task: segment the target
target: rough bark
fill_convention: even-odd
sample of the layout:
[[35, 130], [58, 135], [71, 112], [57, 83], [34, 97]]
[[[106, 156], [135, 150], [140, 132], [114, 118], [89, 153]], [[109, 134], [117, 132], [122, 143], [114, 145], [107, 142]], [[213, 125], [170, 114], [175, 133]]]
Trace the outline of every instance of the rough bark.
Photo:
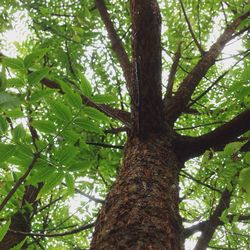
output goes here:
[[161, 75], [162, 71], [161, 52], [161, 17], [159, 7], [156, 0], [145, 1], [143, 0], [132, 0], [131, 3], [132, 27], [132, 43], [133, 65], [133, 80], [131, 101], [132, 103], [131, 107], [132, 115], [132, 132], [137, 136], [147, 136], [147, 134], [154, 132], [158, 132], [163, 130], [163, 106], [161, 90]]
[[91, 246], [91, 249], [166, 249], [173, 250], [183, 249], [183, 242], [181, 220], [178, 209], [179, 197], [178, 181], [179, 167], [179, 163], [173, 151], [171, 151], [171, 145], [168, 139], [164, 136], [160, 137], [156, 135], [145, 141], [134, 139], [128, 142], [125, 151], [124, 162], [116, 181], [112, 188], [100, 213], [97, 220]]

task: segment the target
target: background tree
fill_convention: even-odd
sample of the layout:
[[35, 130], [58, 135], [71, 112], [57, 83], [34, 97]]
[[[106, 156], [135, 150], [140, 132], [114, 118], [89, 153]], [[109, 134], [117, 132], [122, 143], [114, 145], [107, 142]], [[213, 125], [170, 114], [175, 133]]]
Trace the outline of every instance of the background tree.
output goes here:
[[[245, 1], [158, 1], [154, 0], [108, 1], [9, 1], [2, 1], [1, 18], [3, 36], [12, 29], [16, 19], [26, 20], [30, 34], [25, 41], [16, 45], [19, 57], [13, 58], [7, 57], [9, 48], [5, 41], [1, 42], [0, 129], [1, 134], [0, 153], [0, 181], [1, 185], [0, 202], [0, 249], [87, 249], [166, 249], [183, 249], [185, 240], [195, 249], [247, 249], [249, 245], [250, 156], [249, 149], [250, 110], [249, 65], [249, 4]], [[72, 203], [78, 199], [81, 203], [76, 212], [72, 212]], [[224, 53], [235, 44], [239, 47], [228, 54]]]

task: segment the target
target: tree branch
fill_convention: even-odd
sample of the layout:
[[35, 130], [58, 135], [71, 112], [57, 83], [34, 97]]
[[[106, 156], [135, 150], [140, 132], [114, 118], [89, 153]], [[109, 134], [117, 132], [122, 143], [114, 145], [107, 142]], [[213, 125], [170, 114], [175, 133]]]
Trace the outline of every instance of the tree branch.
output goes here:
[[203, 250], [207, 249], [208, 245], [211, 240], [213, 235], [217, 228], [221, 223], [220, 217], [225, 210], [225, 209], [229, 208], [230, 204], [230, 202], [231, 192], [227, 189], [225, 189], [222, 194], [219, 202], [213, 213], [205, 225], [203, 229], [202, 233], [197, 242], [195, 248], [194, 246], [194, 250]]
[[[105, 114], [110, 117], [116, 119], [120, 120], [123, 123], [128, 127], [130, 127], [130, 115], [128, 112], [110, 107], [109, 105], [103, 104], [97, 104], [88, 97], [81, 94], [82, 101], [85, 105], [96, 108], [97, 109]], [[46, 86], [53, 89], [59, 89], [62, 94], [63, 92], [60, 85], [56, 82], [50, 80], [46, 78], [41, 80], [41, 83]]]
[[182, 10], [187, 24], [188, 26], [189, 31], [196, 45], [202, 56], [206, 53], [205, 52], [201, 46], [201, 45], [198, 41], [195, 35], [190, 22], [187, 16], [184, 5], [182, 1], [183, 0], [179, 0], [181, 5]]
[[39, 157], [39, 153], [35, 153], [31, 162], [26, 171], [19, 179], [4, 199], [0, 205], [0, 212], [4, 208], [7, 203], [12, 197], [16, 191], [26, 178], [27, 177], [34, 166]]
[[99, 146], [104, 148], [108, 148], [121, 149], [121, 151], [124, 147], [125, 146], [119, 145], [115, 145], [109, 144], [98, 142], [93, 142], [87, 141], [86, 144], [95, 146]]
[[30, 236], [45, 237], [60, 237], [68, 235], [70, 235], [82, 232], [83, 231], [91, 228], [95, 226], [95, 223], [89, 223], [91, 224], [83, 225], [75, 229], [68, 231], [60, 233], [54, 233], [48, 234], [38, 233], [26, 232], [11, 230], [10, 231], [15, 234], [20, 235]]
[[221, 190], [218, 189], [211, 186], [212, 185], [207, 184], [204, 182], [198, 179], [197, 179], [191, 175], [187, 172], [183, 170], [180, 171], [184, 174], [179, 173], [181, 174], [179, 175], [183, 175], [182, 176], [187, 178], [201, 185], [202, 186], [206, 187], [210, 189], [219, 193], [221, 193]]
[[181, 43], [179, 43], [176, 53], [175, 52], [173, 63], [171, 67], [169, 76], [168, 81], [166, 95], [164, 99], [165, 106], [167, 105], [167, 101], [172, 97], [172, 93], [173, 89], [174, 81], [178, 66], [181, 55]]
[[98, 10], [108, 33], [108, 35], [112, 45], [112, 47], [117, 57], [123, 71], [124, 76], [126, 80], [127, 85], [127, 89], [131, 95], [131, 64], [128, 57], [120, 38], [118, 36], [109, 14], [105, 5], [104, 0], [95, 0], [95, 4]]
[[234, 67], [246, 57], [250, 54], [248, 53], [246, 53], [241, 59], [234, 63], [234, 65], [232, 65], [229, 70], [226, 71], [217, 78], [206, 90], [193, 100], [191, 101], [193, 102], [189, 103], [187, 107], [191, 107], [194, 104], [209, 92], [213, 87], [217, 85], [221, 80], [222, 79], [230, 72], [230, 69], [232, 69]]
[[[197, 232], [203, 231], [205, 229], [207, 222], [208, 224], [208, 219], [207, 221], [203, 221], [199, 223], [184, 229], [184, 238], [189, 238], [189, 237]], [[238, 219], [238, 222], [250, 220], [250, 214], [246, 214], [248, 215], [240, 215]], [[231, 214], [227, 216], [227, 218], [230, 224], [237, 215], [233, 214]], [[224, 225], [224, 223], [223, 221], [219, 221], [219, 225], [217, 226]]]
[[207, 149], [217, 147], [222, 147], [228, 143], [232, 142], [233, 140], [237, 139], [237, 137], [250, 130], [250, 108], [237, 116], [230, 121], [210, 132], [206, 134], [197, 137], [183, 136], [177, 135], [175, 143], [175, 148], [178, 155], [184, 160], [186, 160], [203, 154]]
[[[75, 188], [75, 192], [89, 199], [90, 200], [95, 201], [93, 202], [104, 204], [105, 200], [100, 199], [85, 193], [79, 189], [77, 188]], [[67, 186], [66, 183], [62, 183], [62, 185], [66, 187]]]
[[126, 127], [122, 127], [112, 128], [111, 126], [111, 128], [104, 131], [104, 132], [108, 134], [108, 133], [113, 134], [118, 134], [122, 132], [127, 132], [127, 128]]
[[204, 55], [192, 70], [183, 81], [180, 86], [174, 97], [171, 99], [171, 103], [167, 106], [166, 112], [167, 118], [169, 123], [174, 123], [188, 103], [195, 89], [201, 80], [205, 75], [209, 69], [213, 66], [217, 58], [225, 46], [229, 41], [233, 39], [233, 34], [234, 36], [235, 31], [242, 21], [250, 16], [250, 11], [249, 11], [235, 19], [225, 30], [222, 34], [217, 40], [211, 47], [208, 52]]
[[[84, 104], [88, 106], [93, 107], [97, 109], [108, 116], [114, 119], [116, 119], [122, 122], [126, 127], [130, 128], [130, 113], [126, 111], [114, 108], [111, 107], [111, 106], [104, 104], [97, 104], [88, 97], [81, 94], [82, 102]], [[52, 89], [56, 89], [60, 91], [59, 92], [63, 94], [64, 93], [59, 83], [58, 83], [47, 78], [45, 78], [40, 81], [42, 85]], [[1, 58], [7, 57], [4, 55], [0, 52], [0, 61], [1, 63]], [[74, 82], [69, 80], [69, 81], [73, 86], [74, 84]]]

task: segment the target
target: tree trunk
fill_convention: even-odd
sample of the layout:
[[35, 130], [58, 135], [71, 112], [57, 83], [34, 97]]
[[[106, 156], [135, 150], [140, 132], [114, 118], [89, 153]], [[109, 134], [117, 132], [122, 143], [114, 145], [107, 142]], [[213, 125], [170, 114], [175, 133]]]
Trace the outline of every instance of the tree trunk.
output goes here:
[[125, 151], [124, 161], [116, 181], [112, 188], [100, 213], [97, 220], [92, 242], [91, 249], [158, 249], [169, 249], [176, 250], [183, 249], [182, 225], [178, 207], [179, 200], [178, 177], [180, 166], [175, 154], [171, 148], [171, 144], [167, 138], [159, 134], [151, 137], [141, 142], [138, 138], [128, 141]]

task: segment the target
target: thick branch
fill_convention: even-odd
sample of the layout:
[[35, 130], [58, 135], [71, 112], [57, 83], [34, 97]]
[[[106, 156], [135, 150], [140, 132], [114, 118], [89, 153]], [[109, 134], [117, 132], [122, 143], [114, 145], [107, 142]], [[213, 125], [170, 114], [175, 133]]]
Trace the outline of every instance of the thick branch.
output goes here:
[[197, 137], [181, 136], [177, 136], [175, 143], [176, 150], [177, 154], [185, 160], [202, 155], [207, 149], [212, 148], [222, 147], [228, 143], [234, 141], [237, 137], [250, 130], [250, 109], [248, 109], [230, 121], [210, 132], [201, 136]]
[[223, 49], [226, 44], [232, 39], [236, 29], [240, 24], [244, 20], [249, 17], [250, 11], [249, 11], [235, 19], [225, 30], [223, 33], [211, 47], [208, 52], [204, 55], [193, 69], [182, 82], [177, 92], [171, 101], [166, 110], [166, 114], [169, 122], [174, 123], [188, 103], [195, 89], [201, 80], [205, 75], [209, 69], [213, 66], [217, 58]]
[[126, 80], [128, 92], [131, 93], [131, 64], [128, 57], [121, 40], [118, 36], [106, 7], [104, 0], [95, 0], [95, 4], [100, 13], [100, 15], [102, 19], [108, 33], [108, 35], [112, 45], [112, 47], [117, 57], [123, 71], [124, 76]]
[[93, 107], [97, 109], [105, 114], [110, 117], [118, 120], [122, 122], [128, 128], [130, 128], [130, 113], [126, 111], [118, 109], [112, 108], [111, 106], [104, 104], [97, 104], [91, 100], [91, 99], [86, 96], [81, 95], [83, 103], [88, 106]]

